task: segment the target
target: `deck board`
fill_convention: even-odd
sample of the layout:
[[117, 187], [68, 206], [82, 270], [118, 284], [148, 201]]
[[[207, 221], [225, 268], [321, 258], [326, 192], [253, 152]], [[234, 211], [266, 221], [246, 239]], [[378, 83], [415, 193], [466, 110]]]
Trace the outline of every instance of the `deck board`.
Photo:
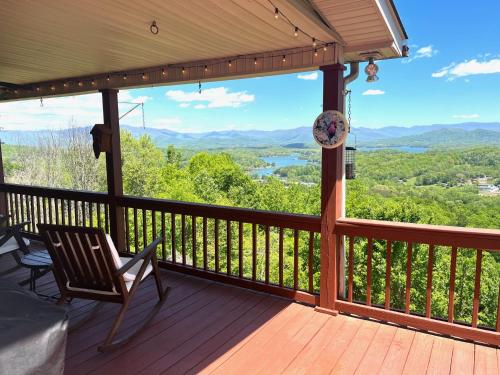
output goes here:
[[[111, 304], [103, 305], [96, 318], [68, 336], [65, 373], [73, 375], [86, 374], [213, 374], [279, 374], [353, 374], [500, 374], [500, 350], [494, 348], [451, 339], [391, 325], [344, 315], [332, 316], [315, 312], [313, 308], [270, 295], [242, 289], [182, 274], [161, 270], [162, 280], [173, 288], [166, 304], [140, 335], [127, 345], [113, 352], [102, 354], [97, 349], [111, 325], [119, 306]], [[156, 302], [157, 294], [153, 280], [146, 279], [132, 302], [122, 326], [121, 332], [133, 329]], [[66, 305], [72, 321], [85, 316], [96, 303], [83, 300], [74, 300]], [[50, 273], [37, 282], [38, 292], [50, 295], [59, 293], [53, 278]], [[29, 277], [29, 270], [21, 269], [5, 277], [18, 282]], [[0, 260], [0, 272], [13, 263], [4, 255]]]

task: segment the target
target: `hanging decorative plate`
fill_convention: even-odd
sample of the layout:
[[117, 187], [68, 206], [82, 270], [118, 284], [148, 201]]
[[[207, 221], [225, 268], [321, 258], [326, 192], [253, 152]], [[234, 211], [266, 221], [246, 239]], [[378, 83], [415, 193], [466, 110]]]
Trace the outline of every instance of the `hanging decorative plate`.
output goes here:
[[316, 142], [322, 147], [332, 149], [330, 148], [335, 148], [342, 144], [345, 140], [349, 131], [349, 124], [343, 113], [333, 110], [329, 110], [320, 114], [316, 119], [313, 126], [313, 135]]

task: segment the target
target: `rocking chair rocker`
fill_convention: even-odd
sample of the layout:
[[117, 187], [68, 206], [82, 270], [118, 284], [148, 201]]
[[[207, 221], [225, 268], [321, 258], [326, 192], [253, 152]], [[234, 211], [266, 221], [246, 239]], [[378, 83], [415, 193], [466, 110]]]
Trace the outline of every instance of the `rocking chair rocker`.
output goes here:
[[[131, 258], [120, 257], [110, 237], [100, 229], [40, 224], [38, 226], [53, 262], [53, 272], [61, 293], [58, 305], [63, 303], [68, 299], [79, 298], [123, 304], [103, 344], [97, 349], [102, 352], [114, 349], [128, 342], [139, 333], [160, 309], [167, 298], [170, 288], [163, 289], [157, 263], [156, 248], [163, 238], [157, 238], [142, 251]], [[120, 340], [112, 341], [118, 330], [130, 302], [141, 281], [151, 273], [155, 277], [159, 300], [138, 328]], [[70, 328], [71, 330], [82, 325], [89, 320], [100, 307], [100, 302], [87, 317]]]

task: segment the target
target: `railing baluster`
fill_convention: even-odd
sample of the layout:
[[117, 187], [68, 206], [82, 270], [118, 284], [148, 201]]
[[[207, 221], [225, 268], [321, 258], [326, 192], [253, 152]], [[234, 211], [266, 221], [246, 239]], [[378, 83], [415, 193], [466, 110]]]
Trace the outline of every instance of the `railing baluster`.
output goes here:
[[[94, 204], [93, 202], [89, 202], [88, 206], [89, 208], [89, 221], [90, 227], [94, 228], [94, 223], [93, 210]], [[125, 210], [127, 210], [126, 208]]]
[[48, 209], [49, 207], [48, 214], [49, 224], [53, 224], [53, 199], [49, 197], [48, 199], [47, 197], [48, 203]]
[[283, 285], [283, 229], [281, 226], [279, 229], [279, 266], [278, 264], [279, 270], [279, 286], [282, 287]]
[[105, 223], [105, 229], [106, 233], [108, 233], [110, 232], [109, 213], [109, 206], [108, 204], [104, 204]]
[[257, 254], [257, 228], [255, 223], [253, 223], [252, 226], [252, 280], [256, 282]]
[[207, 242], [208, 232], [208, 228], [207, 217], [203, 217], [203, 269], [207, 271], [208, 264], [207, 266], [208, 260]]
[[142, 209], [142, 223], [143, 241], [143, 247], [146, 247], [148, 243], [147, 228], [147, 211], [144, 209]]
[[152, 235], [152, 241], [154, 241], [155, 240], [157, 236], [156, 219], [156, 211], [153, 210], [151, 213], [151, 217]]
[[133, 210], [134, 234], [134, 243], [135, 249], [134, 253], [136, 253], [139, 251], [138, 234], [138, 215], [137, 210], [135, 207]]
[[197, 266], [197, 229], [196, 216], [192, 215], [192, 254], [193, 252], [192, 259], [193, 267], [196, 268]]
[[82, 216], [82, 225], [85, 227], [87, 227], [87, 219], [86, 215], [87, 207], [87, 202], [83, 201], [81, 202]]
[[36, 233], [36, 221], [35, 210], [34, 197], [32, 194], [30, 197], [30, 201], [31, 219], [31, 229], [32, 233]]
[[73, 202], [74, 207], [75, 225], [76, 226], [80, 225], [79, 224], [79, 217], [78, 202], [79, 201], [75, 200]]
[[392, 252], [392, 243], [391, 241], [387, 241], [387, 245], [386, 266], [385, 288], [385, 301], [384, 308], [386, 309], [390, 309], [390, 278], [391, 274]]
[[349, 252], [348, 257], [349, 261], [348, 272], [348, 302], [352, 302], [353, 300], [353, 274], [354, 252], [354, 237], [350, 236], [349, 239]]
[[97, 224], [98, 228], [102, 228], [101, 208], [101, 204], [99, 203], [96, 204]]
[[432, 289], [433, 270], [434, 258], [434, 245], [430, 243], [429, 247], [428, 256], [427, 276], [426, 299], [426, 317], [429, 318], [431, 317], [431, 311]]
[[267, 224], [265, 227], [265, 283], [267, 284], [269, 283], [269, 279], [270, 253], [270, 228]]
[[299, 232], [295, 228], [294, 233], [294, 238], [293, 259], [293, 277], [294, 283], [293, 288], [298, 291], [298, 252]]
[[130, 253], [130, 234], [129, 215], [129, 210], [126, 206], [124, 209], [124, 212], [125, 228], [126, 246], [127, 252]]
[[373, 242], [372, 238], [368, 238], [367, 261], [367, 276], [366, 297], [366, 304], [371, 307], [371, 301], [372, 279], [372, 264], [373, 246]]
[[181, 217], [181, 242], [182, 260], [182, 264], [185, 265], [186, 263], [186, 231], [185, 224], [186, 226], [185, 214], [182, 214]]
[[176, 222], [175, 213], [172, 212], [171, 215], [171, 231], [172, 251], [172, 261], [175, 265], [176, 261]]
[[219, 271], [219, 220], [215, 218], [214, 227], [214, 246], [215, 266], [215, 272], [218, 273]]
[[71, 201], [69, 200], [66, 201], [68, 216], [68, 225], [71, 226], [73, 225], [72, 214]]
[[500, 285], [499, 285], [497, 306], [497, 310], [496, 327], [496, 332], [500, 332]]
[[[59, 225], [60, 221], [59, 214], [59, 199], [56, 198], [54, 201], [55, 205], [55, 215], [56, 225]], [[61, 203], [62, 205], [62, 202]]]
[[20, 198], [19, 194], [15, 194], [14, 197], [16, 204], [16, 223], [19, 223], [24, 220], [22, 220], [22, 208], [20, 204]]
[[482, 250], [477, 248], [476, 259], [475, 279], [474, 288], [473, 306], [472, 315], [472, 321], [471, 325], [475, 328], [477, 327], [479, 307], [480, 293], [481, 278], [482, 262]]
[[238, 224], [238, 255], [239, 255], [238, 259], [238, 263], [239, 277], [243, 279], [243, 222], [240, 221]]
[[[37, 196], [36, 198], [36, 202], [37, 218], [37, 224], [41, 223], [41, 217], [42, 217], [40, 201], [40, 197]], [[38, 228], [36, 225], [35, 230], [35, 232], [38, 232]]]
[[412, 262], [412, 258], [413, 246], [412, 242], [408, 242], [407, 247], [407, 254], [406, 275], [405, 298], [405, 313], [408, 314], [410, 313], [411, 291], [411, 284]]
[[165, 213], [163, 210], [161, 213], [161, 229], [162, 241], [161, 245], [162, 259], [164, 261], [166, 261], [166, 230], [165, 217]]
[[448, 314], [448, 322], [453, 323], [454, 319], [454, 302], [455, 284], [456, 274], [457, 252], [457, 248], [452, 246], [451, 255], [450, 274], [449, 291]]
[[8, 219], [7, 218], [9, 225], [12, 225], [12, 207], [11, 194], [8, 192], [6, 192], [7, 208], [7, 214], [6, 212]]
[[232, 256], [232, 228], [231, 221], [227, 220], [226, 223], [226, 266], [227, 264], [226, 270], [228, 275], [231, 275], [231, 271], [232, 265], [231, 266]]
[[[308, 258], [308, 289], [309, 293], [313, 293], [314, 291], [313, 271], [314, 253], [314, 239], [315, 233], [311, 231], [309, 234]], [[294, 251], [294, 268], [294, 276], [296, 273], [298, 277], [298, 246]], [[294, 289], [298, 289], [298, 282], [296, 288]], [[297, 234], [299, 232], [296, 230]]]

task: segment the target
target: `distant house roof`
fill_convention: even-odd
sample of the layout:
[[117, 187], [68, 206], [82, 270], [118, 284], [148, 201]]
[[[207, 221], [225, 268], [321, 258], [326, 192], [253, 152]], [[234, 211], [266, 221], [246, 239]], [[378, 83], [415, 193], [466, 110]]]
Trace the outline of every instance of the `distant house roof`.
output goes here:
[[[0, 16], [0, 88], [4, 87], [3, 100], [94, 91], [106, 87], [125, 87], [230, 78], [251, 75], [261, 75], [292, 71], [311, 70], [325, 64], [363, 60], [371, 56], [377, 59], [400, 57], [407, 37], [392, 0], [224, 0], [169, 1], [153, 0], [139, 2], [102, 0], [98, 1], [42, 0], [34, 2], [15, 2], [3, 7]], [[153, 20], [159, 28], [156, 35], [149, 31]], [[294, 25], [300, 28], [299, 36], [294, 35]], [[279, 11], [278, 19], [274, 17], [276, 7]], [[316, 39], [316, 47], [312, 43], [312, 38]]]

